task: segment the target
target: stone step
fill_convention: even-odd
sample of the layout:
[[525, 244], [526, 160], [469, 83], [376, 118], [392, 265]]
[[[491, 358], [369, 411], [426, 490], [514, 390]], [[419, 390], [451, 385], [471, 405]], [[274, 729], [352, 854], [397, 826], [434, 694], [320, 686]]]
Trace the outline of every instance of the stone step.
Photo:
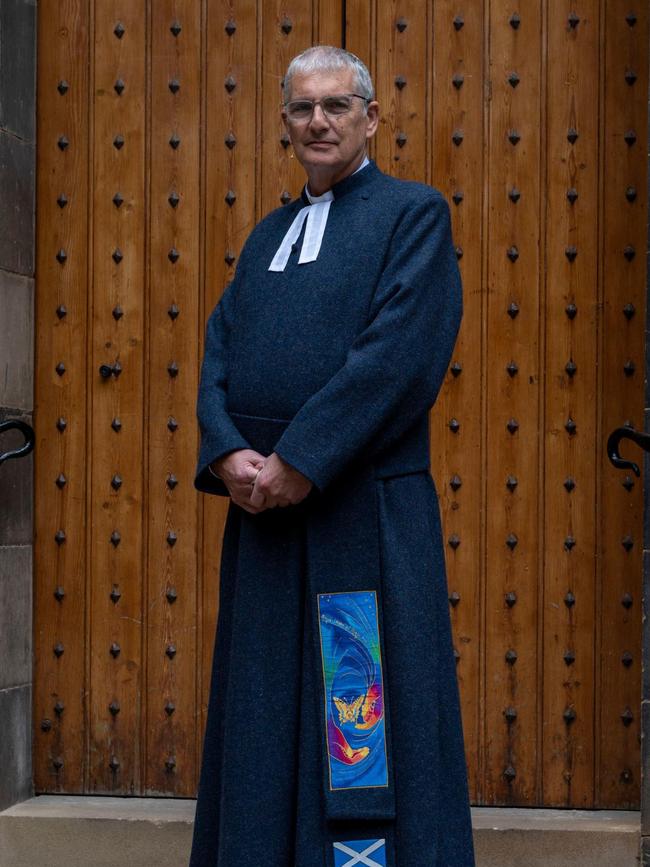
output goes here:
[[[0, 812], [0, 867], [187, 867], [195, 805], [195, 800], [41, 795]], [[477, 867], [639, 867], [640, 817], [639, 812], [492, 808], [472, 808]], [[241, 865], [245, 867], [274, 867], [270, 865]]]

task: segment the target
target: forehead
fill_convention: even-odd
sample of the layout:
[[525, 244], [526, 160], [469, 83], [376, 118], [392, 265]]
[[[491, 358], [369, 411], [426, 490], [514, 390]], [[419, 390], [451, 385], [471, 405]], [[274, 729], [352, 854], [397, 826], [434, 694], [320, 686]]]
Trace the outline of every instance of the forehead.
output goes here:
[[308, 74], [295, 74], [291, 80], [291, 99], [304, 98], [314, 99], [321, 96], [352, 92], [354, 88], [354, 74], [351, 68], [336, 70], [324, 70]]

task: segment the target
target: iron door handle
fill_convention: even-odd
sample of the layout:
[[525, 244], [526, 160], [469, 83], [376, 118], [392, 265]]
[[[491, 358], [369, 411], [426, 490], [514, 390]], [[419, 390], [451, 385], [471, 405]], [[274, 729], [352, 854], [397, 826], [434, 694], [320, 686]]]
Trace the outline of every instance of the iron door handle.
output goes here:
[[0, 464], [9, 459], [22, 457], [27, 455], [33, 450], [35, 441], [35, 436], [33, 428], [27, 423], [17, 420], [9, 420], [0, 423], [0, 433], [14, 429], [18, 430], [23, 434], [25, 441], [22, 446], [0, 454]]
[[646, 451], [650, 451], [650, 433], [639, 432], [632, 428], [624, 427], [619, 427], [612, 432], [609, 437], [607, 443], [607, 454], [612, 464], [619, 469], [632, 469], [638, 478], [640, 475], [640, 469], [637, 463], [628, 460], [621, 457], [619, 451], [620, 442], [624, 439], [629, 439]]

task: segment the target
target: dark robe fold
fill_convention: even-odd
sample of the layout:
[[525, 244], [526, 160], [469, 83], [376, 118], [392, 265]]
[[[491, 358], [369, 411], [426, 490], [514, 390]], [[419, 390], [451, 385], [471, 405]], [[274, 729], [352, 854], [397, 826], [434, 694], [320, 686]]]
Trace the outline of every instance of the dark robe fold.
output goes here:
[[462, 731], [449, 616], [439, 511], [429, 467], [428, 415], [447, 369], [461, 317], [461, 290], [446, 202], [435, 189], [386, 177], [372, 164], [337, 184], [318, 260], [299, 266], [300, 241], [283, 272], [268, 272], [269, 264], [304, 199], [273, 212], [254, 229], [243, 249], [234, 279], [209, 319], [198, 409], [202, 436], [196, 486], [207, 493], [227, 495], [226, 487], [208, 471], [208, 464], [235, 449], [251, 447], [266, 455], [274, 451], [315, 483], [304, 503], [252, 516], [231, 504], [226, 525], [221, 569], [220, 608], [191, 867], [346, 867], [349, 863], [398, 867], [471, 867], [474, 863]]

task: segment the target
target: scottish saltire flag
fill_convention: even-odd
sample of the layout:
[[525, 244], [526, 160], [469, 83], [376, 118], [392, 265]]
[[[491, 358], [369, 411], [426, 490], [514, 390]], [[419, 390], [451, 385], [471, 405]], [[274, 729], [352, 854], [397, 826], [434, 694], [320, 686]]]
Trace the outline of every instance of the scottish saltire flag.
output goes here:
[[335, 867], [372, 867], [386, 867], [386, 854], [385, 839], [372, 840], [333, 842]]
[[354, 591], [318, 595], [319, 621], [324, 687], [325, 718], [330, 786], [330, 790], [366, 787], [387, 787], [388, 781], [382, 666], [376, 591]]

